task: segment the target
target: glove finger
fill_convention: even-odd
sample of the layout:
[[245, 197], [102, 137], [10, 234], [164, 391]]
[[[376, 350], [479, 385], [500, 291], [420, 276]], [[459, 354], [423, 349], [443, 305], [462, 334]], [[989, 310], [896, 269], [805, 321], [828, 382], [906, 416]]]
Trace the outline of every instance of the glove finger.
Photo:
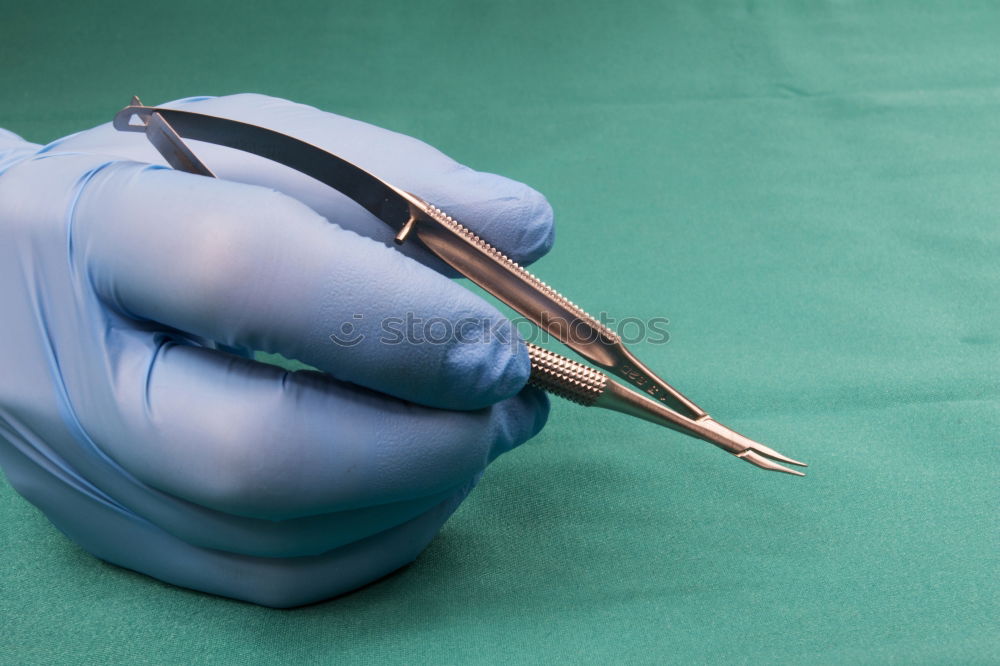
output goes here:
[[[224, 117], [265, 127], [308, 141], [354, 163], [394, 185], [418, 195], [441, 208], [519, 263], [527, 265], [544, 255], [552, 246], [554, 235], [552, 208], [541, 194], [526, 185], [498, 175], [476, 171], [462, 165], [417, 139], [304, 105], [262, 95], [242, 94], [215, 98], [192, 98], [169, 103], [164, 106]], [[390, 243], [395, 231], [343, 195], [311, 178], [263, 158], [209, 144], [190, 142], [199, 157], [221, 178], [273, 188], [302, 201], [332, 222], [384, 243]], [[93, 152], [109, 152], [140, 161], [163, 164], [163, 160], [141, 134], [116, 132], [109, 124], [50, 144], [45, 150]], [[456, 273], [426, 251], [419, 243], [407, 243], [399, 250], [452, 277]]]
[[478, 475], [493, 458], [537, 434], [547, 415], [548, 403], [543, 393], [532, 389], [485, 409], [470, 411], [433, 410], [339, 382], [325, 375], [309, 371], [293, 373], [214, 350], [177, 344], [164, 336], [150, 336], [134, 332], [118, 342], [119, 357], [111, 360], [116, 384], [110, 387], [119, 418], [108, 418], [108, 413], [81, 413], [85, 429], [105, 453], [143, 483], [181, 499], [225, 513], [277, 521], [413, 500], [452, 491]]
[[[472, 410], [516, 394], [526, 382], [530, 368], [526, 350], [509, 321], [479, 297], [437, 273], [376, 242], [331, 225], [309, 208], [282, 194], [261, 188], [130, 163], [114, 162], [90, 171], [77, 190], [67, 187], [71, 201], [54, 204], [71, 208], [71, 252], [83, 273], [77, 278], [93, 287], [106, 302], [134, 319], [149, 319], [226, 345], [276, 353], [304, 362], [341, 379], [430, 406]], [[29, 169], [19, 168], [28, 185], [32, 176]], [[71, 167], [80, 157], [62, 157]]]
[[259, 557], [301, 557], [321, 554], [363, 539], [414, 519], [456, 493], [454, 489], [445, 492], [403, 501], [326, 514], [311, 515], [285, 520], [254, 518], [224, 513], [172, 498], [170, 509], [151, 515], [130, 506], [137, 513], [173, 536], [196, 547]]
[[359, 541], [322, 554], [306, 557], [256, 557], [199, 547], [180, 540], [147, 521], [51, 477], [45, 471], [21, 457], [7, 456], [3, 463], [15, 487], [24, 497], [40, 508], [58, 529], [95, 556], [117, 565], [143, 573], [172, 584], [272, 607], [289, 608], [323, 600], [348, 592], [380, 578], [413, 561], [431, 540], [465, 496], [458, 492], [413, 519]]
[[181, 499], [147, 485], [106, 456], [89, 457], [80, 450], [70, 450], [69, 459], [50, 455], [50, 449], [31, 425], [14, 417], [10, 412], [0, 412], [0, 463], [12, 484], [26, 497], [48, 496], [53, 486], [65, 485], [86, 496], [153, 524], [158, 528], [193, 546], [260, 557], [300, 557], [324, 553], [412, 520], [468, 486], [467, 480], [460, 488], [413, 499], [327, 514], [312, 515], [277, 521], [225, 513]]

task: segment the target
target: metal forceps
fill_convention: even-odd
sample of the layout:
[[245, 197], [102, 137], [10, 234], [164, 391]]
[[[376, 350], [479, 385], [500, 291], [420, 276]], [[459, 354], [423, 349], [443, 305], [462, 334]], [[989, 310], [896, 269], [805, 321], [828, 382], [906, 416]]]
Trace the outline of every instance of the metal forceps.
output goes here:
[[399, 244], [415, 239], [441, 260], [552, 335], [591, 363], [633, 385], [638, 392], [616, 382], [605, 373], [527, 342], [531, 363], [531, 384], [577, 403], [622, 412], [703, 440], [763, 469], [804, 475], [779, 463], [806, 466], [724, 426], [637, 360], [614, 332], [436, 206], [390, 184], [347, 161], [316, 146], [269, 129], [224, 118], [173, 109], [144, 106], [135, 96], [129, 105], [116, 114], [113, 127], [122, 131], [142, 132], [174, 169], [214, 177], [182, 139], [206, 142], [260, 155], [309, 175], [343, 193], [396, 231], [395, 242]]

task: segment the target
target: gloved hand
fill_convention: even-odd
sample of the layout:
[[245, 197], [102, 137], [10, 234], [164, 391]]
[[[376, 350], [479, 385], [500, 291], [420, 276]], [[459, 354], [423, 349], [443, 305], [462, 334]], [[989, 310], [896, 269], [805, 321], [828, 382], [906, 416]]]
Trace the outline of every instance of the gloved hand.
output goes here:
[[[488, 304], [444, 275], [446, 269], [410, 242], [401, 250], [387, 246], [392, 230], [345, 197], [290, 169], [238, 151], [193, 144], [219, 180], [169, 170], [141, 134], [120, 133], [106, 124], [41, 147], [0, 131], [0, 463], [14, 488], [40, 508], [60, 530], [99, 558], [186, 587], [278, 607], [306, 604], [357, 588], [413, 560], [471, 489], [490, 460], [538, 433], [548, 415], [546, 397], [524, 386], [530, 372], [527, 352], [510, 323]], [[519, 262], [530, 262], [548, 251], [553, 238], [551, 209], [541, 195], [523, 184], [463, 167], [420, 141], [315, 109], [257, 95], [188, 99], [171, 105], [261, 125], [307, 139], [440, 206]], [[290, 373], [252, 358], [254, 350], [281, 354], [320, 369]]]

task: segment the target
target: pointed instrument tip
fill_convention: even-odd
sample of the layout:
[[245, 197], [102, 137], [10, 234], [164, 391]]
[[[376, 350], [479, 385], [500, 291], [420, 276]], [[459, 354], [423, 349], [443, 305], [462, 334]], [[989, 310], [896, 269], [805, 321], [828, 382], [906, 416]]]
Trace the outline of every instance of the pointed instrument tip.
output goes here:
[[751, 449], [748, 449], [736, 456], [760, 468], [772, 471], [776, 471], [798, 476], [806, 476], [802, 472], [785, 467]]
[[808, 464], [791, 458], [779, 453], [771, 448], [756, 442], [753, 442], [752, 449], [761, 454], [775, 460], [786, 463], [803, 467], [808, 467]]
[[[788, 457], [719, 423], [710, 417], [706, 417], [696, 422], [707, 432], [701, 437], [732, 454], [745, 459], [762, 468], [804, 476], [801, 472], [793, 471], [777, 464], [777, 462], [806, 467], [806, 463]], [[763, 461], [765, 464], [756, 461]]]

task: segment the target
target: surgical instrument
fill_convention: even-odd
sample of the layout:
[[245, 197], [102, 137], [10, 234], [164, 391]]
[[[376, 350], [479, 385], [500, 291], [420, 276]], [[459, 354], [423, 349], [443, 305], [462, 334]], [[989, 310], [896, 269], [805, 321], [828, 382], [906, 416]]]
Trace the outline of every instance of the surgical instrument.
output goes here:
[[395, 242], [401, 245], [413, 237], [423, 244], [430, 252], [595, 365], [640, 389], [634, 392], [598, 370], [527, 342], [531, 364], [531, 384], [583, 405], [601, 407], [631, 415], [704, 440], [760, 468], [802, 476], [801, 472], [779, 464], [805, 465], [724, 426], [641, 363], [627, 348], [619, 335], [430, 202], [390, 184], [350, 162], [305, 141], [269, 129], [220, 117], [162, 107], [146, 107], [136, 97], [114, 117], [114, 127], [121, 131], [142, 132], [173, 168], [207, 176], [215, 176], [185, 144], [184, 139], [211, 143], [259, 155], [295, 169], [343, 193], [396, 231]]

